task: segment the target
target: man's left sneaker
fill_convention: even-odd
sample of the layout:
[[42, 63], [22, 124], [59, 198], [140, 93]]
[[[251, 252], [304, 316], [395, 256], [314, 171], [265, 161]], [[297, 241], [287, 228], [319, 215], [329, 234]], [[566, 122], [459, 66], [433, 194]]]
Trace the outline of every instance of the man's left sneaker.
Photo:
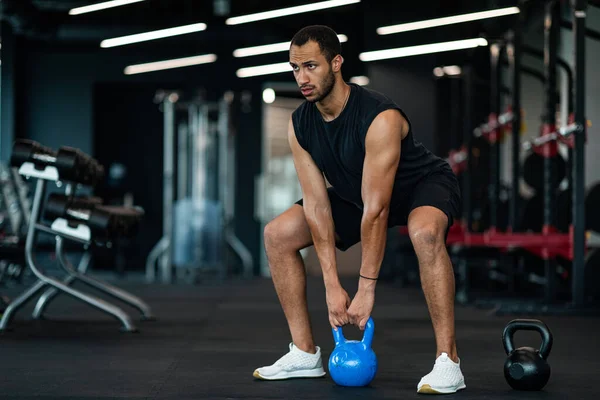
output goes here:
[[466, 388], [463, 375], [460, 368], [460, 358], [457, 364], [449, 358], [447, 353], [442, 353], [436, 360], [432, 371], [421, 379], [417, 387], [417, 392], [423, 394], [450, 394]]

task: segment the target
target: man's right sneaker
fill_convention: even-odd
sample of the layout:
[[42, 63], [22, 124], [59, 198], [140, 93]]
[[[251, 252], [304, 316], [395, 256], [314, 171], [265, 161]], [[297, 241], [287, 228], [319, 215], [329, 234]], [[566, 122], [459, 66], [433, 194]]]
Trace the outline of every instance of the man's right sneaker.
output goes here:
[[299, 349], [291, 342], [289, 346], [290, 351], [278, 360], [272, 365], [259, 368], [254, 371], [253, 377], [264, 380], [280, 380], [294, 378], [312, 378], [323, 377], [325, 374], [322, 364], [321, 351], [317, 345], [316, 350], [316, 354], [310, 354]]

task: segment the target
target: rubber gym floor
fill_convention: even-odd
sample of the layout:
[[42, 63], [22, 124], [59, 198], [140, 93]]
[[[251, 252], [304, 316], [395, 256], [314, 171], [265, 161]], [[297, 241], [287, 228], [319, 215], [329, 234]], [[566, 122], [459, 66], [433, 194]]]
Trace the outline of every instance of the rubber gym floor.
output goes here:
[[[153, 308], [158, 320], [138, 322], [139, 333], [121, 333], [118, 322], [63, 294], [48, 308], [45, 321], [30, 320], [31, 304], [17, 313], [9, 331], [0, 336], [0, 398], [4, 400], [48, 399], [178, 399], [407, 399], [428, 397], [416, 393], [416, 386], [421, 376], [431, 370], [435, 350], [433, 332], [421, 290], [400, 288], [384, 283], [378, 285], [374, 312], [375, 330], [373, 347], [378, 357], [379, 371], [370, 386], [363, 388], [338, 387], [330, 378], [266, 382], [252, 378], [254, 368], [272, 363], [287, 351], [289, 333], [270, 280], [259, 279], [207, 285], [151, 285], [121, 282], [120, 286], [143, 297]], [[552, 370], [550, 381], [542, 392], [518, 392], [509, 387], [503, 376], [504, 351], [501, 340], [503, 327], [512, 317], [491, 315], [489, 311], [458, 306], [456, 312], [458, 347], [468, 388], [446, 398], [477, 399], [599, 399], [597, 377], [600, 344], [597, 339], [600, 323], [599, 318], [540, 316], [553, 331], [554, 345], [549, 360]], [[328, 322], [322, 280], [311, 277], [308, 282], [309, 305], [317, 344], [323, 348], [325, 365], [334, 345]], [[517, 332], [514, 345], [539, 347], [541, 338], [534, 332]], [[358, 328], [348, 327], [344, 329], [345, 338], [360, 339]], [[355, 289], [355, 279], [343, 281], [351, 297]], [[137, 311], [122, 306], [134, 316]]]

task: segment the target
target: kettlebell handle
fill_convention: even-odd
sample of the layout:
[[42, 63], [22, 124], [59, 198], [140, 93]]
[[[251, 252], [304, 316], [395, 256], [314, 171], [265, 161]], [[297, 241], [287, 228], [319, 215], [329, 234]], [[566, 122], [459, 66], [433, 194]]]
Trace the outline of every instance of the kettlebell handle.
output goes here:
[[502, 338], [504, 347], [507, 355], [513, 352], [514, 350], [513, 338], [516, 331], [523, 330], [535, 331], [539, 332], [542, 338], [542, 343], [539, 350], [540, 356], [544, 359], [548, 359], [553, 343], [553, 337], [551, 332], [546, 324], [539, 320], [533, 319], [516, 319], [509, 322], [504, 329]]
[[[371, 316], [366, 323], [365, 330], [362, 341], [367, 347], [371, 347], [373, 339], [374, 329], [374, 322]], [[336, 346], [345, 342], [346, 340], [344, 336], [342, 331], [342, 327], [337, 327], [338, 330], [332, 329], [334, 340]]]
[[335, 345], [337, 346], [345, 342], [346, 341], [344, 336], [342, 332], [342, 327], [339, 327], [338, 325], [337, 330], [332, 328], [332, 330], [334, 338]]
[[371, 316], [367, 321], [365, 328], [365, 332], [363, 336], [362, 342], [364, 343], [366, 347], [370, 348], [372, 344], [374, 333], [374, 325], [375, 325], [373, 320]]

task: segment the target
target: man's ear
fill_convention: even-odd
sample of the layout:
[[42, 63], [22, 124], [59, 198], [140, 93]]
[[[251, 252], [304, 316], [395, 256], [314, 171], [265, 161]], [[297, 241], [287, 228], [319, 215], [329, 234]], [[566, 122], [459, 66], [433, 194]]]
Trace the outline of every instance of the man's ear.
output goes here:
[[341, 68], [342, 65], [344, 61], [343, 57], [341, 55], [337, 55], [332, 61], [332, 67], [334, 71], [334, 72], [338, 72]]

